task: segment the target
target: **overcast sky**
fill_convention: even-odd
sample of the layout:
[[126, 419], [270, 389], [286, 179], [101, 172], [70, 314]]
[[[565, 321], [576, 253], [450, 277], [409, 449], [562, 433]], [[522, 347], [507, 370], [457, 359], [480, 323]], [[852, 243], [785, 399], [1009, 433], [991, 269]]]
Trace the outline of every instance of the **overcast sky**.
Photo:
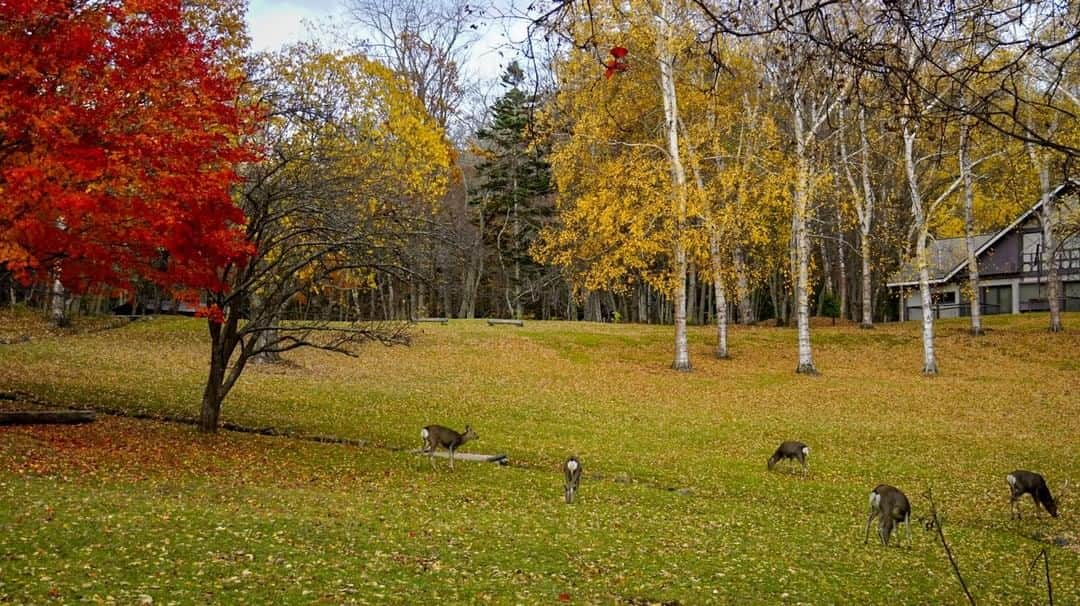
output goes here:
[[[343, 0], [250, 0], [247, 19], [254, 50], [269, 50], [278, 48], [283, 44], [311, 38], [308, 24], [317, 25], [323, 23], [341, 24], [344, 20]], [[502, 72], [502, 68], [512, 57], [506, 46], [505, 30], [508, 22], [490, 19], [482, 25], [480, 39], [472, 46], [470, 64], [465, 68], [484, 79], [494, 79]], [[519, 39], [525, 30], [523, 21], [511, 26]], [[513, 0], [500, 0], [500, 3], [512, 4]], [[327, 44], [333, 41], [324, 39]], [[504, 56], [499, 55], [500, 49]]]

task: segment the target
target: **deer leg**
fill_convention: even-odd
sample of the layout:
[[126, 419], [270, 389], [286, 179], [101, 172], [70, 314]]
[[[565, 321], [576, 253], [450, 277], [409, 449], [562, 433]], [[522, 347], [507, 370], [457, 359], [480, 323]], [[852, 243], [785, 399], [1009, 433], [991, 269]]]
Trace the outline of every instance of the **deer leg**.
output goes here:
[[877, 514], [878, 513], [875, 509], [871, 509], [870, 514], [867, 521], [865, 534], [864, 541], [864, 546], [868, 542], [869, 532], [871, 523]]
[[1035, 506], [1035, 517], [1038, 518], [1040, 517], [1040, 511], [1041, 505], [1035, 494], [1031, 492], [1031, 497]]
[[455, 450], [454, 447], [450, 447], [449, 450], [450, 469], [453, 470], [454, 468], [454, 454]]
[[912, 544], [910, 526], [910, 513], [905, 515], [905, 523], [907, 539], [908, 547], [911, 548]]

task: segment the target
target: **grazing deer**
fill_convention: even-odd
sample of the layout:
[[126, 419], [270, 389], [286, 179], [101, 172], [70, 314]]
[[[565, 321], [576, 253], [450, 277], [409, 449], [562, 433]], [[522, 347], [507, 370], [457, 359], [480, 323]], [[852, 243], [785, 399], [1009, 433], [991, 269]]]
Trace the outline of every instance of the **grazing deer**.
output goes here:
[[908, 544], [911, 544], [910, 523], [911, 508], [907, 497], [897, 488], [884, 484], [880, 484], [873, 489], [869, 495], [870, 514], [866, 525], [864, 544], [868, 541], [870, 525], [875, 516], [880, 516], [878, 530], [879, 537], [883, 545], [887, 546], [891, 533], [898, 523], [902, 522], [906, 524]]
[[565, 462], [563, 466], [565, 481], [564, 490], [566, 503], [572, 503], [579, 485], [582, 470], [580, 460], [575, 456], [571, 456]]
[[1020, 510], [1018, 500], [1025, 494], [1030, 494], [1036, 505], [1036, 517], [1038, 517], [1039, 505], [1043, 508], [1053, 517], [1058, 517], [1057, 504], [1050, 492], [1044, 479], [1040, 474], [1023, 470], [1017, 470], [1005, 476], [1011, 493], [1010, 505], [1013, 518], [1021, 519]]
[[421, 436], [423, 443], [422, 451], [427, 452], [433, 469], [434, 465], [433, 460], [436, 448], [441, 447], [449, 451], [450, 470], [454, 469], [454, 454], [456, 449], [468, 441], [478, 439], [478, 435], [470, 426], [466, 425], [464, 434], [440, 425], [429, 425], [421, 429]]
[[782, 459], [786, 459], [798, 461], [802, 465], [804, 477], [808, 472], [808, 465], [806, 458], [810, 452], [810, 448], [804, 443], [797, 441], [786, 441], [780, 444], [780, 445], [769, 459], [767, 466], [768, 470], [772, 470], [776, 463]]

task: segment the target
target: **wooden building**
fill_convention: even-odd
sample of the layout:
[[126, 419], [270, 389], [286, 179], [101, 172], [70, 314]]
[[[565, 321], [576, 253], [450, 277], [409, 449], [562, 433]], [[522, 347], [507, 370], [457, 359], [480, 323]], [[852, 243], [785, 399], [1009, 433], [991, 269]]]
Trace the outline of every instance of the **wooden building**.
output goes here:
[[[1048, 310], [1046, 267], [1043, 262], [1043, 232], [1040, 218], [1042, 203], [1041, 199], [1007, 227], [995, 233], [979, 235], [974, 238], [980, 281], [979, 303], [983, 314], [1019, 313]], [[935, 239], [927, 244], [934, 317], [949, 318], [970, 315], [970, 301], [963, 293], [968, 284], [967, 256], [965, 238]], [[1076, 221], [1080, 218], [1079, 185], [1070, 181], [1056, 188], [1052, 194], [1060, 217], [1055, 260], [1062, 285], [1059, 295], [1062, 311], [1080, 311], [1080, 226]], [[887, 285], [894, 296], [900, 298], [900, 320], [920, 320], [922, 316], [917, 267], [913, 258], [891, 277]]]

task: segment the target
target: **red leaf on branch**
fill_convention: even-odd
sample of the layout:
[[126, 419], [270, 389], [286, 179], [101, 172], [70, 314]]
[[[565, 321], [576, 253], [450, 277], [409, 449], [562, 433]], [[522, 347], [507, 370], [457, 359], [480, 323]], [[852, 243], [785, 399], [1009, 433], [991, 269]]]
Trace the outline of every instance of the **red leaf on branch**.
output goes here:
[[628, 65], [616, 59], [609, 59], [605, 62], [606, 68], [604, 74], [605, 79], [609, 79], [617, 72], [622, 72], [628, 70]]

